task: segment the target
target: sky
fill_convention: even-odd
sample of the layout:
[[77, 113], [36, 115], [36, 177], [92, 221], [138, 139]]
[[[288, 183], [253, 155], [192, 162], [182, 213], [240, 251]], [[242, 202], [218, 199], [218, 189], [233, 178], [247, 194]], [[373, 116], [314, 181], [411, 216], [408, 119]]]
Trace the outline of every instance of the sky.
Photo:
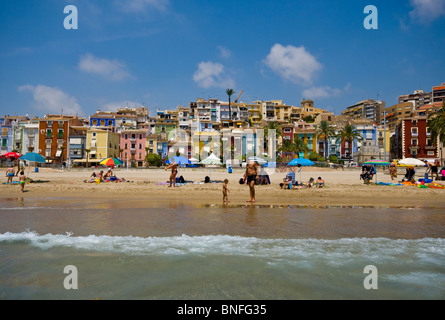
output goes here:
[[[2, 0], [0, 15], [0, 115], [24, 115], [41, 117], [46, 114], [74, 114], [87, 117], [99, 110], [114, 110], [118, 107], [148, 107], [152, 116], [159, 109], [176, 109], [178, 105], [187, 106], [198, 98], [227, 100], [226, 89], [235, 89], [235, 97], [244, 90], [239, 100], [247, 103], [257, 100], [280, 100], [289, 105], [299, 106], [302, 99], [312, 99], [317, 107], [339, 114], [347, 107], [365, 99], [381, 99], [389, 106], [398, 103], [398, 96], [422, 89], [428, 92], [445, 81], [445, 0], [332, 0], [328, 1], [212, 0]], [[64, 28], [75, 22], [72, 11], [63, 11], [67, 5], [77, 8], [77, 29]], [[376, 10], [364, 12], [367, 5], [373, 5]], [[376, 29], [364, 28], [371, 23]]]

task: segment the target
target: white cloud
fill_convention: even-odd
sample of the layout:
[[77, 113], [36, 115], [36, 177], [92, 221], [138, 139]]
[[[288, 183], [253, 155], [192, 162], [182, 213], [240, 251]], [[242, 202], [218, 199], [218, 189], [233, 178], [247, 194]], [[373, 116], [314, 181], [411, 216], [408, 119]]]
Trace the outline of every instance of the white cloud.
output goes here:
[[218, 48], [220, 56], [225, 59], [230, 58], [232, 56], [232, 52], [230, 50], [223, 46], [219, 46], [216, 48]]
[[115, 59], [111, 60], [98, 58], [89, 53], [82, 56], [81, 55], [78, 67], [81, 70], [88, 73], [100, 75], [106, 78], [114, 81], [118, 81], [123, 80], [127, 78], [131, 78], [131, 75], [127, 72], [124, 64]]
[[322, 69], [322, 65], [316, 60], [316, 58], [307, 51], [304, 46], [299, 47], [295, 47], [291, 45], [283, 46], [280, 44], [275, 44], [271, 49], [269, 54], [263, 62], [272, 70], [284, 79], [297, 83], [301, 83], [308, 84], [312, 83], [313, 78], [318, 71]]
[[214, 63], [209, 61], [210, 62], [202, 62], [198, 64], [198, 70], [193, 74], [193, 79], [200, 87], [205, 88], [215, 87], [230, 88], [235, 87], [235, 81], [228, 75], [226, 73], [222, 64], [218, 63]]
[[349, 90], [350, 86], [348, 83], [344, 89], [331, 88], [330, 86], [321, 86], [317, 87], [315, 86], [304, 90], [302, 93], [305, 98], [311, 99], [324, 98], [328, 98], [332, 97], [339, 96], [344, 92]]
[[84, 113], [81, 107], [75, 98], [68, 95], [61, 90], [57, 88], [40, 85], [34, 86], [30, 85], [27, 85], [19, 87], [19, 91], [30, 91], [33, 95], [35, 106], [38, 109], [50, 113], [61, 114], [63, 111], [63, 114], [77, 115], [83, 115]]
[[423, 24], [427, 24], [441, 16], [445, 16], [445, 0], [410, 0], [410, 3], [413, 9], [410, 13], [411, 18], [416, 21]]
[[115, 0], [114, 2], [116, 6], [126, 13], [145, 13], [150, 8], [154, 8], [158, 10], [165, 11], [168, 7], [171, 1], [167, 0]]

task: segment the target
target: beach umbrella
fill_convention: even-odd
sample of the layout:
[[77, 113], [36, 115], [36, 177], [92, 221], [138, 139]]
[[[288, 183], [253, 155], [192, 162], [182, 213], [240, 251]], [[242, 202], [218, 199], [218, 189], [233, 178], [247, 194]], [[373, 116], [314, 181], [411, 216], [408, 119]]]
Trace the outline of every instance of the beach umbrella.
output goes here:
[[418, 159], [414, 158], [406, 158], [399, 161], [398, 162], [398, 166], [417, 166], [424, 167], [428, 165], [424, 162]]
[[123, 162], [120, 160], [116, 158], [110, 157], [112, 158], [107, 158], [103, 160], [99, 163], [100, 165], [113, 167], [119, 165], [123, 165]]
[[[388, 161], [380, 159], [372, 159], [370, 160], [365, 162], [364, 165], [368, 165], [383, 166], [388, 166], [392, 164]], [[376, 183], [377, 181], [377, 169], [376, 171]]]
[[[218, 157], [213, 154], [212, 153], [209, 157], [201, 161], [200, 164], [203, 164], [207, 166], [219, 166], [222, 164], [219, 157]], [[209, 174], [209, 178], [211, 174], [211, 169], [208, 170], [210, 170]]]
[[16, 152], [9, 152], [2, 155], [2, 156], [7, 159], [11, 160], [15, 160], [19, 159], [22, 155]]
[[176, 156], [171, 158], [166, 161], [167, 164], [171, 164], [173, 162], [179, 165], [191, 164], [191, 161], [188, 159], [182, 156]]
[[302, 183], [301, 174], [302, 167], [307, 166], [312, 166], [316, 164], [310, 160], [303, 158], [296, 158], [292, 160], [286, 165], [291, 166], [301, 166], [301, 167], [298, 172], [300, 175], [300, 183]]
[[310, 160], [303, 158], [296, 158], [292, 160], [286, 165], [291, 166], [299, 166], [297, 165], [306, 166], [312, 166], [316, 164]]
[[19, 160], [25, 161], [25, 160], [29, 162], [45, 163], [46, 162], [45, 158], [41, 155], [36, 153], [28, 153], [19, 158], [21, 159]]
[[28, 177], [29, 175], [29, 171], [30, 169], [29, 162], [42, 163], [46, 163], [46, 162], [45, 158], [41, 155], [37, 153], [30, 152], [20, 157], [20, 160], [24, 161], [28, 161]]
[[220, 165], [222, 164], [219, 157], [218, 157], [213, 154], [212, 153], [209, 157], [201, 161], [200, 164], [209, 165]]

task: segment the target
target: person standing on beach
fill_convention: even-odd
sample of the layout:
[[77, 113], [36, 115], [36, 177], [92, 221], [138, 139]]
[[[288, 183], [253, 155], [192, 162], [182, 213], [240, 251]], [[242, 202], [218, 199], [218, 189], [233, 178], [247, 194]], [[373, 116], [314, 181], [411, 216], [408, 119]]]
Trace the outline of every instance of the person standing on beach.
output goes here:
[[250, 162], [246, 167], [246, 171], [244, 177], [247, 181], [248, 186], [249, 184], [250, 194], [250, 200], [246, 202], [249, 202], [254, 203], [255, 201], [255, 185], [256, 181], [258, 178], [258, 164], [254, 161], [250, 161]]
[[15, 170], [13, 165], [11, 165], [10, 168], [8, 168], [6, 172], [6, 176], [8, 177], [7, 184], [11, 184], [12, 186], [12, 182], [15, 175]]
[[226, 203], [231, 202], [228, 199], [228, 193], [230, 193], [229, 188], [228, 190], [228, 186], [229, 180], [227, 179], [225, 179], [223, 185], [223, 191], [222, 189], [223, 195], [223, 202]]
[[173, 170], [171, 171], [170, 180], [169, 179], [170, 184], [169, 187], [175, 187], [176, 180], [176, 176], [178, 172], [178, 166], [174, 161], [167, 167], [165, 167], [165, 171], [167, 171], [169, 169]]
[[22, 194], [24, 192], [24, 188], [26, 183], [26, 177], [23, 170], [22, 172], [21, 170], [19, 178], [19, 180]]

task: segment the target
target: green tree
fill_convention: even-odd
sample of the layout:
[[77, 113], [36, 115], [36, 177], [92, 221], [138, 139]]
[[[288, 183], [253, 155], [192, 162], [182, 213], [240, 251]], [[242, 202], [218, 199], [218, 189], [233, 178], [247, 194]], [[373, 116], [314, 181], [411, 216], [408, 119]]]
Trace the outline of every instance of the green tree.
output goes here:
[[324, 138], [325, 146], [325, 157], [329, 156], [328, 155], [328, 139], [331, 137], [335, 136], [335, 129], [328, 121], [322, 120], [316, 128], [316, 134], [317, 138]]
[[[436, 143], [437, 140], [441, 146], [445, 141], [445, 100], [443, 100], [442, 107], [435, 112], [429, 115], [427, 123], [429, 130], [431, 134], [432, 143]], [[441, 147], [441, 165], [443, 162], [443, 147]]]
[[363, 139], [363, 137], [361, 133], [357, 131], [353, 125], [349, 123], [347, 123], [344, 128], [340, 129], [339, 133], [337, 135], [337, 141], [345, 142], [349, 142], [349, 147], [351, 154], [350, 156], [352, 160], [353, 158], [353, 150], [352, 145], [354, 141], [358, 141], [362, 139]]
[[147, 154], [145, 158], [145, 161], [151, 165], [155, 166], [160, 167], [162, 162], [161, 159], [161, 157], [157, 154]]
[[229, 101], [229, 119], [232, 120], [231, 103], [231, 98], [234, 93], [235, 95], [235, 91], [232, 89], [226, 89], [226, 93], [228, 97]]

